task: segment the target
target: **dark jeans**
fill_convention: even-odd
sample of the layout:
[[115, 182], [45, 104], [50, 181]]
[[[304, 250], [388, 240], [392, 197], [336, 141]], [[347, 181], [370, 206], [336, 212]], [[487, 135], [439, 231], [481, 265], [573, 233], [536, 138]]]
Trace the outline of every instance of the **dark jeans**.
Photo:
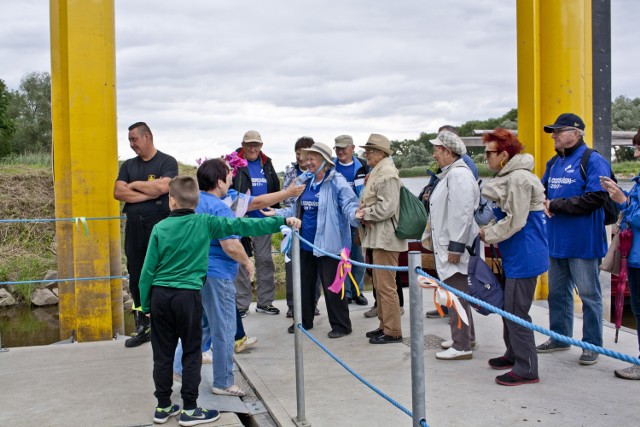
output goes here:
[[128, 216], [125, 225], [125, 238], [124, 247], [127, 260], [127, 268], [129, 275], [129, 287], [132, 298], [134, 302], [135, 308], [140, 307], [140, 302], [139, 281], [151, 233], [154, 226], [156, 224], [166, 217], [166, 215], [151, 215], [143, 216], [137, 215]]
[[183, 351], [182, 362], [183, 369], [181, 394], [183, 401], [183, 408], [187, 410], [196, 409], [199, 385], [201, 380], [202, 305], [200, 291], [153, 286], [151, 292], [151, 343], [153, 351], [153, 376], [158, 407], [164, 408], [171, 405], [171, 399], [173, 379], [173, 360], [176, 347], [180, 338], [182, 345]]
[[352, 329], [349, 314], [348, 302], [346, 298], [341, 299], [341, 295], [328, 290], [328, 288], [333, 282], [339, 262], [338, 260], [325, 256], [318, 257], [314, 256], [312, 252], [300, 249], [301, 277], [302, 325], [305, 329], [311, 329], [313, 326], [314, 314], [316, 302], [315, 296], [316, 292], [316, 277], [319, 277], [322, 284], [325, 297], [326, 307], [330, 325], [332, 330], [342, 332], [351, 333]]
[[[507, 349], [503, 357], [515, 362], [512, 371], [517, 375], [528, 378], [538, 378], [538, 360], [533, 331], [510, 320], [503, 319], [503, 338]], [[537, 276], [533, 277], [515, 279], [511, 278], [506, 279], [504, 302], [504, 310], [526, 321], [531, 322], [529, 311], [531, 307], [536, 286]]]
[[640, 352], [640, 268], [628, 267], [628, 284], [630, 292], [630, 303], [632, 311], [636, 320], [636, 328], [638, 337], [639, 349]]

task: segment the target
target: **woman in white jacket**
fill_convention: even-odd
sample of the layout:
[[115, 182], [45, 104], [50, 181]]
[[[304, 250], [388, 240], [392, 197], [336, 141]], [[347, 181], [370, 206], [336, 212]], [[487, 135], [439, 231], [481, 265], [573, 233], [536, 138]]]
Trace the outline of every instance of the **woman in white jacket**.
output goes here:
[[[474, 212], [479, 206], [479, 190], [478, 185], [472, 173], [461, 157], [466, 151], [463, 141], [455, 134], [449, 131], [441, 131], [435, 140], [429, 140], [434, 146], [433, 156], [442, 172], [437, 175], [439, 181], [432, 193], [429, 201], [430, 207], [430, 218], [436, 268], [440, 280], [458, 290], [468, 293], [468, 283], [467, 278], [469, 255], [466, 250], [466, 246], [471, 246], [478, 233], [478, 227], [474, 219]], [[454, 310], [449, 310], [452, 343], [447, 350], [436, 353], [436, 359], [451, 360], [472, 359], [471, 343], [475, 340], [471, 310], [468, 301], [460, 300], [469, 320], [469, 326], [462, 323], [458, 329], [458, 313]]]

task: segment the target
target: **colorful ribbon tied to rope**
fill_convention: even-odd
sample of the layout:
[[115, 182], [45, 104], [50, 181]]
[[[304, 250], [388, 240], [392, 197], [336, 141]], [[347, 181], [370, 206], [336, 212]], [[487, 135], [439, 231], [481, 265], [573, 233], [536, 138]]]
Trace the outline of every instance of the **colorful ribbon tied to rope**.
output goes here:
[[352, 265], [349, 258], [350, 254], [349, 249], [343, 248], [340, 255], [341, 259], [338, 265], [334, 281], [328, 289], [336, 294], [341, 293], [341, 299], [344, 299], [345, 290], [344, 287], [344, 283], [348, 275], [355, 286], [356, 290], [356, 296], [360, 296], [361, 293], [357, 283], [354, 278], [351, 272], [352, 268]]
[[466, 312], [463, 307], [457, 296], [442, 288], [434, 278], [429, 277], [419, 276], [418, 279], [418, 285], [425, 289], [434, 289], [434, 295], [433, 300], [436, 308], [441, 317], [445, 316], [440, 306], [444, 306], [450, 309], [454, 309], [458, 315], [458, 329], [462, 328], [461, 322], [464, 322], [464, 324], [469, 325], [469, 321]]
[[291, 228], [287, 226], [283, 225], [280, 226], [280, 230], [283, 235], [284, 236], [280, 246], [280, 252], [284, 254], [285, 263], [291, 260], [289, 256], [291, 243]]
[[76, 228], [79, 228], [80, 223], [83, 227], [84, 232], [85, 236], [89, 236], [89, 231], [87, 222], [86, 217], [76, 217], [70, 220], [75, 223]]

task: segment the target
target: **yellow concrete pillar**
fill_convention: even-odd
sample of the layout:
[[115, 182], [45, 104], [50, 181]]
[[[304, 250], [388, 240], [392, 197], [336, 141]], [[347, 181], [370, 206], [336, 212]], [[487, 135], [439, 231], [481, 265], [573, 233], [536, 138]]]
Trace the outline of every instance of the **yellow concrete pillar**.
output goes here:
[[[590, 131], [593, 122], [592, 93], [592, 6], [590, 0], [517, 0], [518, 100], [518, 126], [519, 138], [526, 147], [526, 151], [535, 156], [535, 172], [541, 177], [544, 172], [546, 163], [555, 153], [552, 139], [543, 130], [543, 126], [554, 122], [556, 117], [561, 113], [570, 112], [577, 114], [583, 119], [587, 127], [586, 142], [591, 147]], [[547, 281], [544, 275], [537, 289], [537, 298], [547, 298]]]
[[[52, 111], [54, 156], [54, 182], [56, 197], [56, 216], [96, 218], [118, 216], [118, 204], [112, 197], [117, 170], [116, 110], [115, 93], [115, 40], [113, 0], [86, 1], [82, 0], [51, 0]], [[60, 283], [60, 336], [67, 339], [73, 331], [79, 341], [109, 340], [116, 332], [124, 333], [121, 280], [96, 279], [94, 280]], [[56, 230], [59, 277], [104, 277], [121, 274], [120, 257], [120, 220], [89, 220], [89, 233], [69, 222], [58, 222]]]

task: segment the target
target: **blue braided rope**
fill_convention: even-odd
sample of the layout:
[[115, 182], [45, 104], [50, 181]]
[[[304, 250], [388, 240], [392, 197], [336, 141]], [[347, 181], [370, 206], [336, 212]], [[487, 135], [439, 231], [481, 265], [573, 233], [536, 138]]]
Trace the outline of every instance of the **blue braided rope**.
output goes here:
[[[350, 259], [348, 260], [354, 265], [366, 268], [372, 268], [385, 270], [405, 272], [408, 271], [408, 267], [404, 266], [394, 266], [380, 265], [370, 264], [354, 261]], [[312, 243], [302, 237], [297, 230], [293, 230], [296, 236], [303, 242], [309, 246], [313, 248], [323, 255], [328, 256], [337, 260], [343, 260], [340, 256], [327, 252], [316, 246]]]
[[[77, 218], [47, 218], [25, 219], [0, 219], [0, 223], [17, 223], [40, 222], [57, 222], [68, 221], [75, 222]], [[88, 216], [85, 220], [103, 220], [122, 219], [126, 219], [126, 216], [119, 216], [115, 217], [93, 217], [89, 218]]]
[[102, 280], [107, 279], [120, 279], [127, 278], [130, 276], [101, 276], [97, 277], [77, 278], [50, 279], [46, 280], [36, 280], [18, 281], [0, 282], [0, 285], [15, 285], [33, 283], [48, 283], [52, 282], [75, 281]]
[[451, 287], [430, 275], [421, 269], [417, 268], [417, 273], [435, 281], [446, 290], [461, 298], [478, 305], [511, 321], [529, 329], [536, 331], [548, 336], [557, 341], [562, 342], [624, 361], [634, 364], [640, 365], [640, 359], [617, 352], [598, 346], [561, 335], [550, 330], [546, 329], [513, 315], [485, 302], [471, 296], [463, 292]]
[[[360, 375], [342, 361], [321, 343], [312, 335], [299, 323], [295, 325], [313, 342], [333, 359], [341, 366], [361, 382], [394, 406], [412, 418], [413, 415], [411, 411], [404, 407], [392, 398], [367, 381]], [[428, 427], [425, 420], [421, 420], [421, 424]]]

